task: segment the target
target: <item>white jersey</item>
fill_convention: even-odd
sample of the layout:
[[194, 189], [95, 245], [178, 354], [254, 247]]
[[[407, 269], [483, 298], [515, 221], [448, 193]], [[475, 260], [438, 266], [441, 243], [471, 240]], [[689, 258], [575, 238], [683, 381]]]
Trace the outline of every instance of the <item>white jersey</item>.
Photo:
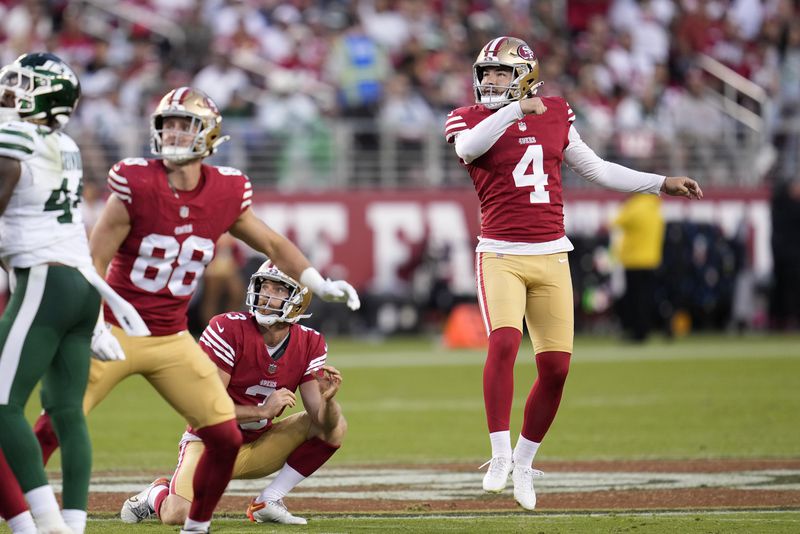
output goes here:
[[0, 123], [0, 156], [20, 160], [21, 174], [4, 214], [0, 218], [0, 256], [8, 268], [23, 268], [50, 262], [54, 262], [76, 267], [91, 267], [92, 263], [86, 233], [79, 206], [82, 194], [82, 164], [79, 150], [75, 142], [65, 134], [40, 125], [19, 121]]

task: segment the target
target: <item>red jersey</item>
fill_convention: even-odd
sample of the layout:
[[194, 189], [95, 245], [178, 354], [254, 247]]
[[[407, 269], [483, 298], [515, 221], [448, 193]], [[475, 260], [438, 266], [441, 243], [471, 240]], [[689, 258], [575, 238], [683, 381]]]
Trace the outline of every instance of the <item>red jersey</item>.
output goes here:
[[[471, 177], [481, 204], [481, 237], [512, 242], [535, 243], [552, 241], [564, 237], [563, 204], [561, 168], [565, 148], [569, 145], [568, 133], [575, 116], [568, 103], [562, 97], [540, 97], [548, 110], [542, 115], [529, 115], [509, 126], [492, 147], [482, 155], [465, 166]], [[457, 108], [448, 115], [447, 142], [453, 142], [455, 134], [475, 126], [494, 112], [482, 105]]]
[[[187, 329], [186, 309], [206, 266], [213, 258], [217, 239], [230, 227], [251, 203], [252, 190], [248, 177], [234, 168], [202, 165], [200, 185], [192, 191], [173, 191], [167, 179], [167, 171], [160, 159], [128, 158], [114, 165], [109, 172], [108, 186], [122, 200], [130, 217], [130, 230], [111, 262], [106, 280], [118, 293], [135, 307], [154, 336], [170, 335]], [[113, 314], [106, 306], [104, 319], [117, 325]]]
[[[283, 387], [294, 392], [303, 383], [315, 379], [313, 374], [325, 364], [327, 356], [327, 346], [323, 336], [315, 330], [296, 324], [290, 326], [288, 337], [277, 351], [269, 354], [257, 321], [251, 313], [233, 312], [214, 316], [200, 338], [200, 345], [219, 369], [229, 374], [231, 378], [226, 390], [236, 405], [263, 405], [271, 393]], [[252, 442], [269, 429], [272, 423], [266, 420], [240, 424], [245, 444]]]

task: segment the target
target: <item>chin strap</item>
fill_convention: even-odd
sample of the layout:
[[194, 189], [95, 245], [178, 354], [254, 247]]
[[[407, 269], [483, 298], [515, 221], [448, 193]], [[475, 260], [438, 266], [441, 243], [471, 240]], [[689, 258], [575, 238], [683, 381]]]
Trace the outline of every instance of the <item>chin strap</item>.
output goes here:
[[267, 315], [263, 315], [259, 312], [257, 310], [254, 314], [257, 321], [260, 325], [265, 326], [271, 326], [279, 322], [281, 322], [293, 324], [299, 321], [299, 320], [311, 317], [311, 314], [299, 315], [295, 317], [290, 319], [285, 317], [273, 314]]
[[213, 142], [211, 147], [210, 148], [210, 153], [213, 153], [217, 148], [218, 147], [225, 142], [229, 141], [232, 138], [228, 135], [226, 135], [218, 138]]

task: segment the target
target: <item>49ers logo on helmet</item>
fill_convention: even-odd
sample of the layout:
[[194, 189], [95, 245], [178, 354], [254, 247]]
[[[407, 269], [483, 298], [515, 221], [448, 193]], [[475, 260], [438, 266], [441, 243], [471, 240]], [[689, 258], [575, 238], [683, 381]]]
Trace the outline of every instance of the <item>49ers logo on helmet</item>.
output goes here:
[[535, 55], [531, 48], [527, 44], [523, 44], [518, 47], [517, 52], [518, 56], [523, 59], [527, 61], [532, 61], [536, 59]]

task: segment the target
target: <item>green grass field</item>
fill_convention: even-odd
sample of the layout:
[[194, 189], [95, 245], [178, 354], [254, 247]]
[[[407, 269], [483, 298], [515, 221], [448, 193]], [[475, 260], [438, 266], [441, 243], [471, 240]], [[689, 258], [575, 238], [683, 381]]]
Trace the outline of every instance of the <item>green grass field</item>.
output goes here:
[[[656, 339], [643, 346], [622, 345], [609, 338], [579, 338], [559, 415], [537, 456], [538, 460], [739, 458], [800, 458], [800, 336], [752, 336], [741, 337], [697, 336], [671, 342]], [[346, 444], [330, 463], [334, 466], [378, 463], [483, 462], [490, 454], [484, 421], [481, 382], [483, 351], [448, 351], [425, 339], [397, 339], [379, 343], [330, 339], [329, 362], [343, 370], [344, 383], [338, 397], [350, 425]], [[530, 516], [499, 516], [404, 518], [354, 518], [322, 516], [313, 522], [310, 532], [367, 532], [380, 530], [398, 532], [523, 532], [535, 524], [534, 532], [800, 532], [800, 511], [776, 513], [694, 514], [674, 516], [540, 514], [532, 524]], [[172, 470], [183, 423], [140, 377], [126, 380], [90, 417], [96, 471]], [[519, 432], [521, 410], [536, 372], [529, 345], [524, 345], [517, 363], [512, 437]], [[217, 532], [269, 532], [287, 530], [223, 519], [215, 523]], [[89, 532], [126, 532], [118, 522], [99, 519], [90, 523]], [[136, 527], [136, 531], [167, 532], [171, 529], [150, 524]], [[33, 420], [39, 405], [34, 398], [27, 410]], [[57, 454], [48, 469], [58, 468]]]

